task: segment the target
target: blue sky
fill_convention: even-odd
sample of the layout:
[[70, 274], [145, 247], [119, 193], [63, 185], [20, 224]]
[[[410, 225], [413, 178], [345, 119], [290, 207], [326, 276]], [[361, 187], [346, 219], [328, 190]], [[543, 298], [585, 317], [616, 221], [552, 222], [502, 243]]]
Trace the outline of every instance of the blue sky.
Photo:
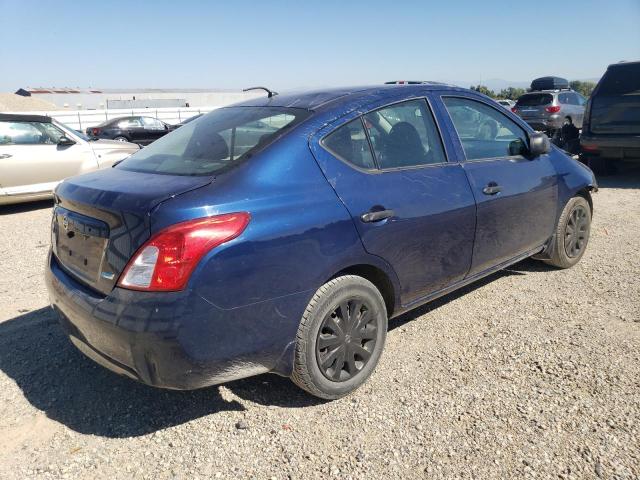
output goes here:
[[457, 81], [467, 85], [494, 78], [525, 82], [536, 76], [553, 74], [575, 79], [599, 77], [609, 63], [625, 60], [640, 60], [640, 0], [576, 1], [412, 1], [277, 1], [119, 1], [96, 2], [0, 0], [0, 91], [11, 91], [24, 86], [191, 88], [239, 88], [260, 84], [279, 90], [302, 87], [376, 83], [393, 79], [425, 79]]

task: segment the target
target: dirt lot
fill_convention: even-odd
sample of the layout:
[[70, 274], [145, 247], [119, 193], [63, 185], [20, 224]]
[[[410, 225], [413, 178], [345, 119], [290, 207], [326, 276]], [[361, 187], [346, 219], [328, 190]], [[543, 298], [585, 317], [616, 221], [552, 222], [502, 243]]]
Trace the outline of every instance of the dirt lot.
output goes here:
[[639, 479], [640, 471], [640, 169], [603, 180], [600, 192], [594, 196], [595, 212], [591, 243], [581, 263], [569, 270], [558, 272], [530, 259], [393, 322], [382, 361], [370, 382], [349, 398], [325, 403], [306, 396], [285, 378], [266, 375], [189, 393], [154, 390], [106, 371], [80, 355], [63, 336], [48, 306], [42, 276], [49, 239], [50, 203], [1, 209], [0, 215], [0, 478], [249, 478], [490, 478]]

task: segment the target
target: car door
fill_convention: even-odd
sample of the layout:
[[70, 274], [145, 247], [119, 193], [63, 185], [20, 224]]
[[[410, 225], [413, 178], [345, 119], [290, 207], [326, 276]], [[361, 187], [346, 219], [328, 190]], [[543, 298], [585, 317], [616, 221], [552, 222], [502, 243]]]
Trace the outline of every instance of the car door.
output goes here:
[[149, 143], [147, 138], [147, 134], [143, 126], [142, 121], [140, 117], [126, 117], [118, 122], [117, 126], [130, 140], [132, 142], [140, 144], [144, 144]]
[[67, 145], [58, 145], [59, 140], [65, 133], [54, 125], [47, 122], [23, 121], [1, 121], [0, 126], [0, 184], [5, 194], [14, 195], [49, 192], [63, 179], [83, 172], [87, 167], [87, 163], [97, 167], [95, 157], [87, 142], [78, 142]]
[[584, 117], [585, 106], [586, 100], [580, 94], [573, 92], [571, 95], [571, 100], [575, 113], [574, 120], [574, 124], [578, 129], [582, 128]]
[[[530, 254], [545, 243], [552, 235], [556, 220], [557, 202], [557, 180], [555, 170], [547, 154], [534, 158], [528, 158], [528, 138], [527, 131], [505, 113], [481, 98], [462, 93], [454, 95], [442, 94], [440, 107], [449, 113], [448, 122], [457, 145], [455, 158], [461, 162], [470, 182], [477, 204], [477, 222], [472, 265], [468, 275], [473, 275], [523, 255]], [[464, 130], [458, 129], [457, 112], [461, 109], [476, 111], [477, 123], [475, 131], [470, 131], [466, 125]]]
[[325, 175], [348, 210], [359, 233], [366, 251], [384, 259], [393, 267], [400, 281], [402, 304], [408, 305], [463, 278], [470, 268], [475, 224], [475, 201], [461, 165], [447, 161], [444, 145], [430, 107], [425, 97], [377, 108], [362, 116], [351, 115], [321, 130], [315, 136], [311, 143], [312, 150]]
[[141, 117], [141, 119], [144, 131], [144, 137], [143, 141], [146, 143], [150, 143], [165, 135], [169, 131], [165, 124], [157, 119], [149, 117]]

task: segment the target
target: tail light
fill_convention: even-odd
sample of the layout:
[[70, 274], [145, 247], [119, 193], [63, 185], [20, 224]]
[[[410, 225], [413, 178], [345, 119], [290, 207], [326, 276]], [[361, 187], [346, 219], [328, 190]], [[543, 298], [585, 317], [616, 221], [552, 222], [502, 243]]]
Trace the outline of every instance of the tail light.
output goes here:
[[249, 223], [250, 215], [246, 212], [233, 213], [196, 219], [176, 224], [162, 230], [145, 243], [130, 260], [118, 282], [118, 286], [129, 289], [148, 291], [174, 291], [181, 290], [186, 286], [191, 274], [203, 256], [212, 249], [240, 235]]
[[98, 128], [93, 128], [91, 131], [93, 136], [98, 136], [100, 133], [100, 129]]
[[511, 107], [511, 110], [512, 112], [517, 114], [518, 113], [518, 109], [514, 106], [515, 107]]
[[561, 107], [559, 105], [557, 106], [549, 106], [545, 108], [546, 111], [550, 113], [556, 113], [560, 111]]

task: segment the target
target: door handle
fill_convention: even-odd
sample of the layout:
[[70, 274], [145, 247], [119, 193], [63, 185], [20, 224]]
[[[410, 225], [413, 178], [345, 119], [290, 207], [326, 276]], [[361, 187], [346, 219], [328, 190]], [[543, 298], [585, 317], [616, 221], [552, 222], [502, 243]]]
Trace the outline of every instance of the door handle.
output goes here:
[[372, 211], [362, 214], [360, 218], [362, 222], [367, 223], [375, 222], [383, 220], [394, 216], [394, 210], [382, 210], [380, 211]]
[[494, 195], [500, 192], [501, 192], [501, 186], [498, 185], [494, 182], [490, 182], [490, 183], [482, 189], [483, 193], [487, 195]]
[[12, 157], [12, 155], [10, 154], [0, 154], [0, 159], [4, 159]]

